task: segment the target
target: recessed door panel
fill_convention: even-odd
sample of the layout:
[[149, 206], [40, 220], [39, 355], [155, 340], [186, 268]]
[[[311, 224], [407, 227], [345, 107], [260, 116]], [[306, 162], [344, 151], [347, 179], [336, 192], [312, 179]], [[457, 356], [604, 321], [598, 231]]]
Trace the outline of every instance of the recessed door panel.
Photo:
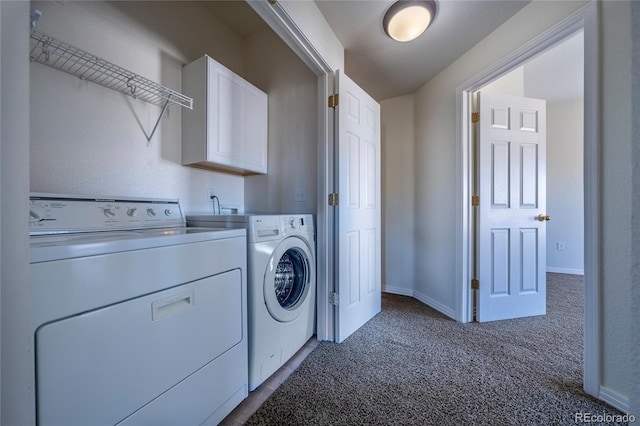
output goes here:
[[378, 160], [376, 152], [376, 147], [372, 142], [367, 142], [365, 146], [366, 152], [365, 156], [366, 166], [365, 185], [366, 189], [365, 193], [366, 201], [366, 208], [371, 209], [375, 209], [377, 206], [377, 197], [378, 191], [376, 185], [376, 178], [377, 162]]
[[533, 209], [537, 208], [538, 202], [538, 145], [533, 143], [522, 143], [520, 146], [520, 195], [520, 204], [521, 208], [528, 208]]
[[351, 120], [354, 124], [359, 125], [360, 123], [361, 111], [360, 104], [360, 100], [358, 95], [349, 90], [347, 93], [347, 97], [348, 119]]
[[509, 107], [500, 105], [492, 105], [490, 109], [491, 115], [491, 127], [495, 129], [503, 129], [508, 130], [510, 123], [510, 111]]
[[510, 252], [510, 229], [492, 229], [491, 232], [492, 269], [491, 274], [491, 297], [509, 295], [510, 281], [510, 264], [509, 260]]
[[347, 284], [349, 298], [348, 301], [349, 305], [357, 304], [360, 300], [361, 291], [360, 288], [361, 281], [360, 276], [361, 271], [360, 258], [360, 231], [354, 231], [348, 233], [347, 239], [348, 243], [348, 281], [348, 286]]
[[538, 247], [538, 229], [534, 228], [526, 229], [520, 229], [520, 251], [521, 257], [520, 261], [521, 267], [520, 292], [525, 293], [536, 292], [538, 288], [538, 272], [539, 268]]
[[360, 199], [361, 193], [360, 189], [361, 181], [361, 176], [360, 169], [361, 171], [360, 139], [358, 135], [351, 133], [347, 133], [348, 155], [348, 170], [346, 170], [348, 178], [348, 190], [347, 197], [350, 209], [358, 209], [360, 206]]
[[366, 273], [367, 293], [375, 293], [378, 289], [377, 284], [375, 264], [376, 260], [377, 229], [367, 229], [366, 232], [366, 242], [367, 252], [366, 261], [367, 261], [365, 269]]
[[510, 200], [510, 176], [510, 143], [507, 141], [493, 141], [491, 147], [491, 196], [493, 208], [508, 208]]
[[521, 131], [536, 132], [538, 131], [538, 112], [535, 110], [525, 110], [520, 110], [520, 127], [519, 125]]

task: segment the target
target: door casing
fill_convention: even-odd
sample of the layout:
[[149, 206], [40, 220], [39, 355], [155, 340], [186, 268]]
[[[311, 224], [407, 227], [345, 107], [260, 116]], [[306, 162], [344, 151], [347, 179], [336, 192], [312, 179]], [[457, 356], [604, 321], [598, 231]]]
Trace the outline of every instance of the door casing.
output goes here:
[[467, 323], [472, 319], [473, 293], [470, 288], [474, 261], [473, 250], [474, 226], [471, 201], [473, 193], [474, 170], [471, 115], [473, 103], [473, 93], [490, 82], [511, 71], [535, 56], [580, 31], [584, 31], [584, 143], [585, 289], [584, 390], [593, 396], [600, 397], [600, 359], [599, 350], [601, 338], [600, 322], [601, 314], [599, 307], [601, 245], [599, 240], [600, 228], [598, 221], [601, 196], [598, 183], [600, 170], [598, 133], [599, 129], [598, 12], [596, 3], [591, 2], [484, 71], [467, 80], [456, 89], [456, 177], [456, 295], [456, 320]]
[[336, 281], [334, 264], [335, 240], [335, 208], [328, 205], [327, 194], [334, 192], [335, 177], [334, 168], [335, 157], [334, 140], [334, 119], [333, 110], [327, 107], [327, 97], [335, 92], [334, 71], [329, 61], [309, 40], [302, 29], [298, 26], [287, 9], [286, 3], [261, 1], [246, 1], [267, 24], [268, 24], [318, 77], [318, 176], [316, 224], [316, 275], [317, 307], [316, 334], [318, 340], [334, 341], [334, 308], [329, 301], [329, 293], [334, 291], [333, 286]]

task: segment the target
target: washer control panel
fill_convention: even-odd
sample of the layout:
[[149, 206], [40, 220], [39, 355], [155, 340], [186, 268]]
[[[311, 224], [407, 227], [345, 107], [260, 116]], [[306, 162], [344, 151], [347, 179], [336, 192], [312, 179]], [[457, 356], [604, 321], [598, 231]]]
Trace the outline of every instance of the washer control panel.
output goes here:
[[313, 216], [309, 214], [289, 214], [287, 215], [252, 215], [248, 217], [248, 242], [254, 242], [280, 240], [290, 236], [297, 235], [303, 236], [306, 238], [315, 239], [314, 233]]
[[99, 197], [94, 198], [70, 195], [64, 195], [37, 193], [32, 193], [30, 197], [29, 216], [30, 235], [57, 233], [76, 232], [87, 232], [113, 230], [128, 230], [180, 226], [185, 226], [184, 218], [178, 200], [158, 199], [135, 199], [112, 197]]
[[280, 218], [282, 231], [284, 235], [291, 234], [305, 234], [309, 232], [308, 231], [311, 219], [306, 217], [306, 215], [282, 215]]

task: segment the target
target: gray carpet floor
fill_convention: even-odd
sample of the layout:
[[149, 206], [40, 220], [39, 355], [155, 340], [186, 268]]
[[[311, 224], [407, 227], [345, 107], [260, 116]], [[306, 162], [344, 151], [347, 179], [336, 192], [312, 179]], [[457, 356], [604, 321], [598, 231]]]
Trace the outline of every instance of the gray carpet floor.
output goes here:
[[[410, 297], [384, 294], [381, 312], [341, 344], [322, 342], [254, 414], [246, 424], [252, 425], [576, 425], [576, 413], [587, 413], [610, 420], [623, 413], [587, 395], [582, 389], [583, 327], [583, 277], [563, 274], [547, 274], [547, 315], [543, 316], [485, 323], [459, 324]], [[600, 424], [618, 424], [607, 420]]]

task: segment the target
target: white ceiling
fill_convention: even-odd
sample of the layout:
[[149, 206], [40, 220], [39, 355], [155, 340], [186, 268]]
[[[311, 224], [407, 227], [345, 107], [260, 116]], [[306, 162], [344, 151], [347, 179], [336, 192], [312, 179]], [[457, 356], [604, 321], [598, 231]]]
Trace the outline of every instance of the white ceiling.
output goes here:
[[[345, 72], [376, 100], [382, 100], [414, 92], [525, 6], [531, 0], [437, 0], [438, 10], [434, 22], [418, 39], [407, 43], [396, 42], [386, 36], [382, 28], [383, 15], [394, 0], [314, 0], [345, 49]], [[582, 94], [582, 38], [572, 40], [544, 53], [527, 64], [527, 70], [541, 75], [540, 91], [556, 99], [574, 98]], [[243, 38], [248, 37], [267, 28], [266, 23], [243, 1], [210, 1], [202, 1], [214, 14]]]
[[437, 0], [438, 10], [432, 25], [416, 40], [405, 43], [399, 43], [387, 37], [382, 28], [383, 15], [394, 0], [316, 0], [316, 3], [345, 49], [345, 73], [377, 100], [382, 100], [414, 92], [525, 6], [530, 0]]

